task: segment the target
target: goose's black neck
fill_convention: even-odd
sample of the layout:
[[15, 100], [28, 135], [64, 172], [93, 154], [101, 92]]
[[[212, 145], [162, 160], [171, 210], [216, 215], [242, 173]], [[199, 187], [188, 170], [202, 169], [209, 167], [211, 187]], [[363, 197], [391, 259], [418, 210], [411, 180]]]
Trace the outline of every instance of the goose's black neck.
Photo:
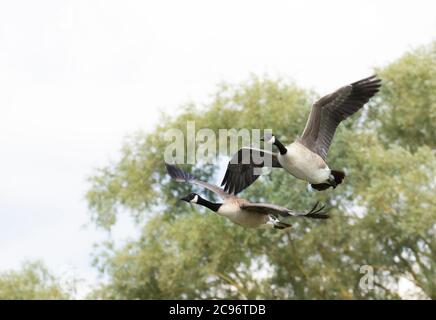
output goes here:
[[287, 153], [287, 150], [285, 146], [276, 138], [275, 139], [274, 145], [276, 145], [279, 150], [280, 154], [283, 155]]
[[219, 208], [220, 208], [222, 204], [220, 203], [214, 203], [200, 197], [198, 197], [197, 204], [204, 206], [215, 212], [217, 212]]

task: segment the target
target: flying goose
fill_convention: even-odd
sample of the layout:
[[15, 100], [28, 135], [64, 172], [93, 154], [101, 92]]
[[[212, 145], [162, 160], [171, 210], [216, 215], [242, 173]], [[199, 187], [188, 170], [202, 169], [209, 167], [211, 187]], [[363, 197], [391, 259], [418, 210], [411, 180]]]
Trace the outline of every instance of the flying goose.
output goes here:
[[206, 207], [220, 215], [227, 218], [234, 223], [249, 228], [267, 227], [278, 229], [284, 229], [292, 226], [291, 225], [280, 221], [277, 216], [286, 217], [305, 217], [315, 219], [325, 219], [330, 218], [328, 214], [320, 211], [326, 206], [317, 209], [318, 203], [307, 213], [296, 212], [277, 205], [265, 203], [253, 203], [226, 192], [222, 189], [216, 186], [203, 181], [199, 180], [194, 176], [171, 164], [165, 163], [167, 171], [173, 180], [180, 182], [184, 182], [189, 183], [203, 187], [217, 194], [223, 201], [222, 203], [213, 203], [203, 198], [196, 193], [191, 193], [179, 200], [197, 204]]
[[[233, 156], [228, 165], [222, 184], [224, 190], [235, 195], [251, 185], [260, 175], [260, 168], [267, 166], [275, 168], [282, 168], [295, 177], [309, 182], [315, 190], [321, 191], [330, 187], [334, 188], [344, 180], [345, 172], [330, 169], [326, 162], [327, 153], [338, 125], [344, 120], [359, 110], [378, 92], [382, 81], [374, 75], [342, 87], [334, 92], [323, 97], [313, 104], [306, 126], [301, 136], [288, 146], [284, 146], [274, 135], [266, 134], [262, 140], [276, 146], [279, 152], [273, 153], [264, 150], [246, 147], [242, 148]], [[271, 160], [269, 164], [264, 160], [268, 155]]]

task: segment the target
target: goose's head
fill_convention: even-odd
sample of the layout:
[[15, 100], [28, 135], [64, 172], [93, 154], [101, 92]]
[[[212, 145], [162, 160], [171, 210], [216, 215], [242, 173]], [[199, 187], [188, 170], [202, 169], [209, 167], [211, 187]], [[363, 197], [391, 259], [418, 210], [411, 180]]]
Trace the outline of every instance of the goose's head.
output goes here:
[[276, 139], [274, 135], [270, 133], [266, 133], [262, 139], [261, 137], [261, 141], [265, 141], [263, 142], [270, 144], [274, 144], [276, 140]]
[[180, 200], [185, 201], [191, 203], [197, 203], [199, 198], [199, 195], [195, 193], [191, 193], [186, 196], [180, 199]]

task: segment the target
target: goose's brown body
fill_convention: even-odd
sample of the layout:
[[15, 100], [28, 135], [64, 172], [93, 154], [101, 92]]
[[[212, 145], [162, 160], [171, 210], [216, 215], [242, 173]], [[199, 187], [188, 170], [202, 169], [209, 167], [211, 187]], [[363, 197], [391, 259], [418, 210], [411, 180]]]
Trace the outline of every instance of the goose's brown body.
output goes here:
[[246, 210], [242, 208], [244, 204], [250, 203], [246, 200], [234, 197], [224, 199], [223, 203], [217, 212], [220, 215], [227, 218], [234, 223], [245, 227], [252, 228], [257, 228], [263, 226], [271, 226], [266, 224], [270, 219], [268, 215], [261, 213], [253, 211]]

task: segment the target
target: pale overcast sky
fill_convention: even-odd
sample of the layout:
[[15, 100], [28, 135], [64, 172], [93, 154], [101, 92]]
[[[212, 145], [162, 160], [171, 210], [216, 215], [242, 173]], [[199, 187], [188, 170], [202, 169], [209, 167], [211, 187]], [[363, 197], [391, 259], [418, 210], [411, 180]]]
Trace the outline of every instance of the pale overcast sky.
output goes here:
[[[394, 1], [326, 1], [322, 0], [286, 1], [89, 1], [32, 1], [0, 1], [0, 4], [0, 250], [0, 270], [18, 267], [23, 260], [41, 258], [58, 274], [72, 273], [91, 283], [96, 282], [97, 272], [90, 266], [92, 245], [105, 237], [92, 226], [82, 227], [90, 221], [84, 196], [87, 189], [86, 179], [95, 168], [107, 164], [110, 159], [116, 159], [123, 137], [139, 129], [152, 130], [160, 110], [175, 111], [179, 105], [189, 101], [204, 102], [221, 81], [237, 82], [248, 78], [251, 73], [277, 75], [296, 80], [299, 84], [323, 93], [371, 74], [373, 67], [388, 63], [409, 49], [436, 39], [436, 0]], [[125, 220], [114, 235], [120, 239], [127, 238], [132, 231]]]

